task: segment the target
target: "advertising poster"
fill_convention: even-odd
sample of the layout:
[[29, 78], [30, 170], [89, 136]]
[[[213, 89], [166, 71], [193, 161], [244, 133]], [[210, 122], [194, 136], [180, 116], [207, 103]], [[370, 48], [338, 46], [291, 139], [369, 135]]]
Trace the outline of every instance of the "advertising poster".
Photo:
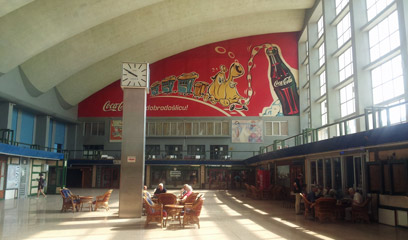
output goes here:
[[262, 143], [263, 141], [263, 121], [259, 120], [236, 120], [232, 122], [232, 142], [237, 143]]
[[[146, 117], [214, 117], [237, 116], [241, 117], [250, 116], [295, 116], [299, 114], [297, 44], [298, 32], [290, 33], [277, 33], [245, 37], [218, 42], [198, 47], [175, 55], [150, 64], [150, 84], [147, 98]], [[78, 117], [121, 117], [123, 105], [123, 91], [120, 87], [120, 75], [118, 80], [81, 102], [78, 108]]]
[[110, 142], [121, 142], [122, 140], [122, 120], [111, 120], [110, 125]]

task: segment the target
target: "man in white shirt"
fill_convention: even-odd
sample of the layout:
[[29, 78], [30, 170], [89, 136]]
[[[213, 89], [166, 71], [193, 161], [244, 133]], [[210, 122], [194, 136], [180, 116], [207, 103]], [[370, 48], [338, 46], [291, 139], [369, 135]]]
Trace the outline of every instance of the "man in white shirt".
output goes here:
[[[352, 200], [352, 205], [358, 205], [362, 203], [363, 202], [363, 198], [361, 194], [360, 193], [355, 191], [353, 188], [349, 188], [348, 191], [351, 198], [352, 196], [353, 202]], [[350, 221], [351, 221], [351, 215], [352, 207], [349, 207], [345, 209], [345, 220]]]

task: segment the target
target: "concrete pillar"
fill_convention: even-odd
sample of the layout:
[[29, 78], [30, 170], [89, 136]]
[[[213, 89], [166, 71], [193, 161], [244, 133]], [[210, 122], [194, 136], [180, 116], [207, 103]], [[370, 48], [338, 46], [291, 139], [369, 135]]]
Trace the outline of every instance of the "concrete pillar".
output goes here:
[[146, 165], [146, 170], [145, 177], [146, 175], [145, 184], [146, 186], [150, 187], [151, 172], [150, 169], [151, 169], [149, 165], [147, 167]]
[[145, 89], [132, 89], [124, 88], [124, 95], [122, 137], [121, 166], [120, 195], [119, 193], [119, 218], [139, 217], [140, 218], [142, 214], [142, 194], [145, 162], [144, 158], [145, 140], [146, 106], [146, 96]]

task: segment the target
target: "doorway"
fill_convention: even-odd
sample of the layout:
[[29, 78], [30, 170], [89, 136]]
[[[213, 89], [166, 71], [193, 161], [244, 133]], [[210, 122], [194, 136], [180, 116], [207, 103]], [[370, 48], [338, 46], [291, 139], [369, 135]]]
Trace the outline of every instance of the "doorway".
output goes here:
[[7, 159], [6, 157], [0, 156], [0, 199], [4, 199], [5, 182], [6, 172], [6, 167]]

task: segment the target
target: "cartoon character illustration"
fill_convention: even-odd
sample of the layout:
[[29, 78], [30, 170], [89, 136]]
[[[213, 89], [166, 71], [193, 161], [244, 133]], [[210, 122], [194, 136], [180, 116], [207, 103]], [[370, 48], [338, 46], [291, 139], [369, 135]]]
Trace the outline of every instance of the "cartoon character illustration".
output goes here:
[[[231, 64], [229, 71], [229, 75], [227, 79], [226, 74], [227, 70], [228, 71], [224, 65], [220, 65], [220, 71], [215, 75], [211, 78], [213, 82], [210, 85], [208, 89], [208, 94], [204, 98], [205, 102], [208, 99], [212, 104], [216, 104], [218, 102], [225, 107], [229, 107], [230, 111], [235, 109], [240, 110], [248, 110], [246, 101], [243, 105], [240, 101], [245, 99], [239, 94], [236, 87], [237, 83], [234, 80], [244, 75], [245, 71], [242, 65], [236, 61]], [[242, 107], [237, 108], [240, 104]]]

